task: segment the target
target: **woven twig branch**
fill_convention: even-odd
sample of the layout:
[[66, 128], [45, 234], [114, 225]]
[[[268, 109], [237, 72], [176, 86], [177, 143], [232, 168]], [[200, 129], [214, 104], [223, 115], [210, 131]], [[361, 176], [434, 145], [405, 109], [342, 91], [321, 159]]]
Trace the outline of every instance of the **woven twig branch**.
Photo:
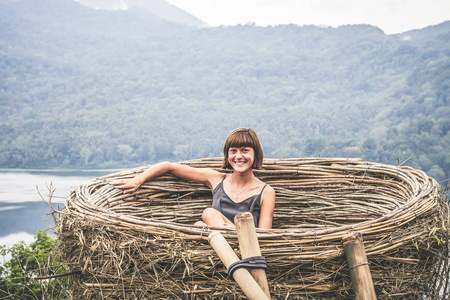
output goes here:
[[[439, 184], [421, 171], [412, 168], [365, 162], [357, 159], [265, 159], [263, 169], [255, 171], [255, 175], [275, 189], [277, 195], [273, 230], [257, 229], [262, 254], [268, 262], [268, 278], [273, 297], [314, 298], [347, 298], [351, 292], [350, 281], [346, 268], [341, 238], [351, 230], [363, 233], [366, 252], [371, 263], [372, 276], [380, 299], [396, 296], [415, 298], [419, 295], [445, 293], [442, 287], [443, 271], [448, 272], [448, 264], [442, 261], [448, 257], [448, 208], [441, 198]], [[74, 295], [81, 297], [150, 298], [182, 299], [191, 297], [210, 298], [244, 297], [241, 291], [223, 276], [223, 267], [206, 240], [211, 230], [220, 230], [234, 248], [237, 242], [236, 232], [231, 229], [194, 227], [194, 222], [200, 220], [202, 210], [211, 204], [211, 193], [208, 187], [169, 176], [164, 176], [143, 184], [135, 193], [125, 195], [107, 183], [112, 180], [133, 177], [147, 168], [143, 167], [94, 179], [72, 191], [67, 199], [65, 209], [59, 219], [58, 234], [61, 251], [72, 271], [81, 271], [81, 275], [75, 278]], [[221, 158], [182, 162], [192, 166], [220, 170]]]

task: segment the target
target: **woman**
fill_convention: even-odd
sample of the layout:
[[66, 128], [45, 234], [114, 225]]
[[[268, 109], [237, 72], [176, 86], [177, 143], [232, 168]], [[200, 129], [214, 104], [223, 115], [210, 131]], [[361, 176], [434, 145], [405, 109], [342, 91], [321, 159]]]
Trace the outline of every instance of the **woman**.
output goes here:
[[275, 203], [275, 190], [269, 185], [264, 183], [253, 175], [253, 169], [261, 168], [263, 161], [263, 152], [258, 138], [254, 130], [250, 128], [237, 128], [230, 133], [223, 147], [224, 157], [222, 168], [234, 170], [231, 174], [225, 174], [208, 168], [196, 168], [180, 164], [165, 162], [154, 165], [132, 179], [115, 181], [110, 184], [126, 193], [133, 192], [144, 182], [167, 173], [192, 181], [207, 184], [213, 192], [213, 200], [212, 207], [205, 209], [202, 215], [202, 221], [197, 222], [196, 225], [233, 226], [234, 216], [240, 213], [250, 211], [253, 215], [256, 228], [272, 228], [272, 222]]

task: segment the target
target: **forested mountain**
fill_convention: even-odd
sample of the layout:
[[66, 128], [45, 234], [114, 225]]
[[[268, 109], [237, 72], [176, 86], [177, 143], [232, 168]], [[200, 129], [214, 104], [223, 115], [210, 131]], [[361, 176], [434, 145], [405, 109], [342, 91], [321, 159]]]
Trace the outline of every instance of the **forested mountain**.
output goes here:
[[176, 161], [220, 155], [224, 140], [231, 130], [240, 126], [253, 127], [260, 136], [266, 157], [360, 157], [366, 160], [394, 164], [412, 158], [405, 163], [423, 170], [440, 181], [450, 177], [450, 22], [398, 35], [386, 35], [378, 28], [366, 25], [358, 25], [329, 28], [289, 25], [270, 27], [243, 26], [198, 28], [168, 22], [142, 9], [132, 8], [125, 11], [105, 11], [91, 9], [71, 0], [0, 0], [0, 168], [87, 168], [132, 167], [164, 160]]

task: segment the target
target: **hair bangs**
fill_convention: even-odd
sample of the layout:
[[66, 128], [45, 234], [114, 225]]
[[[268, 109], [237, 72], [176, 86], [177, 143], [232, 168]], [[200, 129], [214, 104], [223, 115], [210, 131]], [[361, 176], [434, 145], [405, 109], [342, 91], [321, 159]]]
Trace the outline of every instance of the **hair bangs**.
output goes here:
[[235, 133], [235, 135], [231, 136], [229, 142], [228, 148], [234, 147], [237, 148], [246, 147], [250, 147], [254, 148], [255, 144], [253, 139], [248, 130], [243, 130]]

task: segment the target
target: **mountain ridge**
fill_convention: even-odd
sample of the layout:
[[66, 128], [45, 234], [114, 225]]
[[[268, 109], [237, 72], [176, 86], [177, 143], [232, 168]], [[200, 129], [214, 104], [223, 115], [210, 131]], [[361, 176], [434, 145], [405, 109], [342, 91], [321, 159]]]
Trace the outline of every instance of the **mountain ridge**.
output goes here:
[[105, 2], [106, 1], [86, 0], [72, 0], [81, 4], [94, 9], [115, 10], [125, 10], [133, 7], [145, 10], [165, 20], [185, 25], [193, 26], [198, 28], [207, 27], [207, 24], [196, 17], [173, 5], [164, 0], [120, 0]]

